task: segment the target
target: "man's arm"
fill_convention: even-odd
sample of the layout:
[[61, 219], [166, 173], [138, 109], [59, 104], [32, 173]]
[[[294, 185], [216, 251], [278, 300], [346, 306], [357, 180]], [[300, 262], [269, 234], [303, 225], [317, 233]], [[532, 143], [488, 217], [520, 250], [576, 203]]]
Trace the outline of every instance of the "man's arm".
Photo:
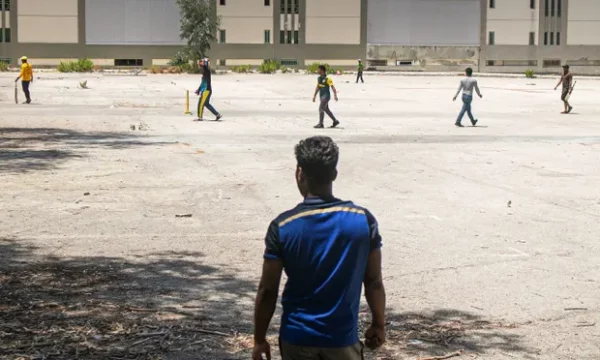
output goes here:
[[364, 280], [365, 292], [365, 296], [372, 313], [372, 326], [373, 326], [379, 329], [385, 329], [385, 314], [386, 298], [384, 286], [382, 278], [381, 263], [382, 256], [381, 253], [381, 249], [376, 249], [371, 252], [368, 259], [367, 268]]
[[17, 82], [23, 75], [23, 68], [21, 67], [19, 75], [16, 79], [15, 82]]
[[274, 259], [264, 258], [262, 274], [256, 299], [254, 317], [255, 326], [254, 335], [255, 344], [264, 344], [266, 341], [266, 335], [271, 320], [275, 310], [283, 267], [282, 261], [278, 259]]
[[555, 91], [558, 87], [559, 86], [560, 86], [564, 80], [564, 78], [562, 75], [559, 82], [555, 87]]
[[333, 91], [334, 95], [334, 98], [337, 102], [338, 100], [338, 98], [337, 91], [334, 85], [331, 85], [331, 87]]
[[482, 97], [482, 95], [478, 86], [478, 82], [475, 82], [475, 85], [474, 85], [476, 92], [481, 99]]
[[453, 98], [454, 102], [455, 101], [463, 87], [463, 85], [462, 80], [459, 84], [458, 90], [457, 91], [454, 97]]
[[319, 86], [317, 85], [315, 89], [315, 91], [313, 97], [313, 102], [315, 102], [316, 101], [316, 97], [319, 91]]

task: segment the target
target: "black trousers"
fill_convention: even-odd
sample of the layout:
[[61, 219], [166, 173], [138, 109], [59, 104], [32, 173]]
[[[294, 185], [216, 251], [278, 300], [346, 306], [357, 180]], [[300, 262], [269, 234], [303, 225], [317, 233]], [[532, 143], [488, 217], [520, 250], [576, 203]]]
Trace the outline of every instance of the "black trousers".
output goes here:
[[359, 71], [357, 77], [356, 82], [357, 84], [360, 78], [360, 80], [363, 84], [364, 83], [363, 76], [363, 72], [361, 71]]
[[26, 98], [27, 102], [31, 102], [30, 91], [29, 92], [30, 81], [22, 81], [22, 88]]

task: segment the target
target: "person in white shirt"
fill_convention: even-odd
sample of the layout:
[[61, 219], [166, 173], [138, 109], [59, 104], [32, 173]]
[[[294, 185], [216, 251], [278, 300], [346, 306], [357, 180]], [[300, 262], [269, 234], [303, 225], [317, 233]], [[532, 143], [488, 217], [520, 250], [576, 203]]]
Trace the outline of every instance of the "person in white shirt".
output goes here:
[[473, 88], [481, 99], [483, 97], [479, 89], [477, 81], [472, 76], [473, 71], [472, 68], [467, 68], [465, 72], [467, 77], [462, 80], [461, 81], [457, 92], [453, 99], [455, 102], [462, 89], [463, 94], [462, 95], [463, 106], [461, 110], [455, 124], [458, 127], [464, 127], [461, 123], [463, 117], [466, 112], [473, 126], [477, 124], [478, 120], [474, 118], [471, 109], [471, 105], [473, 98]]

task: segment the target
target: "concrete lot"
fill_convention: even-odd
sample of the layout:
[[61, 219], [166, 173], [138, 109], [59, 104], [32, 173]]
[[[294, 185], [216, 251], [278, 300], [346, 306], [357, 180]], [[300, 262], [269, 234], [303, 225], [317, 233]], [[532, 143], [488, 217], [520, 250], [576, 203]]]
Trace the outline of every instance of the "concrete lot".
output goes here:
[[[451, 102], [460, 77], [425, 77], [365, 76], [366, 84], [354, 85], [352, 76], [335, 76], [341, 101], [330, 106], [342, 122], [341, 129], [316, 131], [317, 107], [310, 101], [316, 78], [304, 75], [214, 75], [213, 105], [225, 115], [223, 122], [192, 122], [193, 117], [184, 115], [185, 90], [198, 87], [199, 76], [158, 75], [136, 76], [41, 74], [32, 87], [34, 105], [14, 105], [12, 74], [0, 74], [0, 298], [10, 299], [14, 307], [0, 308], [0, 320], [11, 325], [0, 330], [22, 348], [0, 348], [11, 359], [21, 352], [33, 359], [34, 350], [16, 336], [28, 316], [34, 324], [44, 324], [47, 312], [18, 307], [44, 297], [69, 318], [70, 311], [84, 310], [97, 322], [115, 311], [138, 327], [151, 322], [148, 329], [161, 329], [172, 321], [182, 321], [188, 326], [240, 334], [234, 340], [226, 339], [220, 349], [200, 338], [159, 351], [153, 339], [133, 347], [144, 358], [184, 358], [247, 359], [253, 298], [260, 270], [264, 234], [271, 219], [300, 201], [294, 182], [293, 146], [300, 138], [326, 133], [337, 141], [342, 152], [336, 194], [370, 208], [378, 219], [384, 239], [385, 278], [390, 312], [390, 342], [377, 359], [408, 359], [464, 351], [458, 359], [600, 359], [600, 101], [600, 81], [580, 78], [572, 99], [574, 113], [563, 116], [555, 79], [479, 79], [484, 98], [473, 101], [480, 127], [453, 127], [461, 102]], [[87, 352], [103, 359], [102, 341]], [[102, 339], [111, 332], [85, 323]], [[34, 294], [19, 293], [19, 283], [36, 289]], [[79, 80], [88, 80], [89, 90], [78, 89]], [[75, 345], [63, 345], [65, 359]], [[81, 348], [84, 337], [71, 341]]]

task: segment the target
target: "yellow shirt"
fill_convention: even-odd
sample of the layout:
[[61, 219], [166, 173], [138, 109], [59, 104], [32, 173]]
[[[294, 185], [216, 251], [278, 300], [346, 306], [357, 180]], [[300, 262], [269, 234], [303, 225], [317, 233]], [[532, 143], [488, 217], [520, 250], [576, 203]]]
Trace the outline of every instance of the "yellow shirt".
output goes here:
[[25, 64], [22, 64], [20, 74], [22, 82], [23, 81], [31, 81], [33, 78], [33, 70], [31, 64], [27, 63], [23, 63]]

